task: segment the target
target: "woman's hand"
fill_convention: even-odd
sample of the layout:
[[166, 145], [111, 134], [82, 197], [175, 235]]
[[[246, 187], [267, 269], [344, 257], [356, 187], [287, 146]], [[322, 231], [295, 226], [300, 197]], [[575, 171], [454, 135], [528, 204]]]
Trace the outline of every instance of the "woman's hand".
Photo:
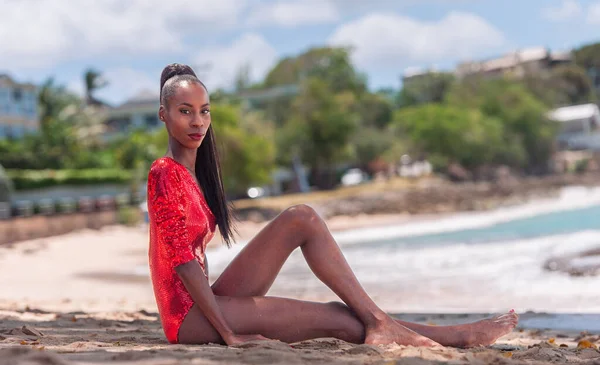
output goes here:
[[248, 335], [231, 335], [224, 339], [227, 345], [230, 346], [244, 343], [252, 341], [272, 341], [272, 339], [267, 338], [259, 334], [250, 334]]

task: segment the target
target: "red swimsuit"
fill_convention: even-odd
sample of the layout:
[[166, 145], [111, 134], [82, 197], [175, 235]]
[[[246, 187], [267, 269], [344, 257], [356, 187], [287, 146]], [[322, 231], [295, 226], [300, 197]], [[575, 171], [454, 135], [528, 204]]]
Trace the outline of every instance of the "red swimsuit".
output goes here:
[[151, 279], [164, 332], [169, 343], [178, 343], [178, 333], [182, 322], [194, 303], [193, 299], [184, 286], [174, 268], [179, 265], [194, 260], [198, 261], [208, 279], [207, 271], [204, 262], [206, 246], [215, 233], [215, 218], [207, 204], [201, 191], [191, 174], [184, 166], [169, 157], [163, 157], [153, 162], [148, 177], [148, 207], [150, 226], [149, 261]]

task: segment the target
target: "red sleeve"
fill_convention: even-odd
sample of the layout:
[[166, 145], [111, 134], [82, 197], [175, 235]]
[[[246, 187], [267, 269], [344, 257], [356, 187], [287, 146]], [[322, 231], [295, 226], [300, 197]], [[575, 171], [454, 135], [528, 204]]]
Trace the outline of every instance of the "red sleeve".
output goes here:
[[148, 194], [149, 198], [148, 202], [154, 212], [154, 216], [156, 231], [159, 241], [165, 245], [166, 252], [169, 253], [173, 267], [180, 265], [195, 259], [191, 242], [186, 224], [186, 216], [185, 216], [187, 201], [182, 193], [182, 182], [177, 171], [172, 169], [165, 168], [161, 168], [150, 173], [149, 190]]

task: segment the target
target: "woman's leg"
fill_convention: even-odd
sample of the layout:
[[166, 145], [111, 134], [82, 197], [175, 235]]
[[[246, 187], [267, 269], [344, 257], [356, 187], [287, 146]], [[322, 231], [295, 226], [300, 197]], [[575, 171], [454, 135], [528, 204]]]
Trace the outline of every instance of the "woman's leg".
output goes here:
[[[347, 308], [339, 303], [321, 303], [301, 301], [292, 299], [272, 297], [232, 297], [216, 296], [217, 302], [227, 322], [236, 334], [260, 334], [268, 338], [280, 340], [289, 343], [316, 338], [333, 337], [353, 343], [364, 343], [364, 325]], [[187, 344], [223, 343], [222, 338], [204, 316], [199, 307], [193, 306], [183, 322], [179, 330], [179, 343]]]
[[[468, 325], [442, 327], [421, 325], [398, 321], [393, 325], [390, 317], [381, 311], [369, 297], [358, 282], [322, 219], [309, 207], [301, 205], [286, 210], [265, 227], [254, 239], [249, 242], [213, 285], [215, 295], [238, 297], [262, 296], [266, 294], [284, 263], [294, 249], [300, 247], [311, 269], [327, 285], [347, 304], [366, 327], [367, 343], [379, 343], [395, 341], [407, 344], [432, 344], [422, 337], [411, 331], [415, 331], [445, 345], [464, 346], [473, 345], [473, 335], [485, 331], [489, 336], [477, 335], [480, 344], [488, 344], [510, 331], [516, 324], [516, 315], [501, 318], [497, 323], [496, 318]], [[391, 331], [396, 333], [397, 338], [382, 337], [378, 334], [385, 331], [392, 327]], [[369, 338], [370, 333], [374, 335]]]
[[365, 326], [365, 342], [370, 344], [393, 343], [420, 346], [435, 346], [435, 342], [397, 323], [377, 306], [362, 288], [346, 261], [324, 222], [313, 209], [305, 205], [298, 205], [286, 210], [264, 228], [234, 259], [212, 287], [215, 295], [244, 297], [265, 295], [275, 279], [282, 266], [293, 250], [300, 247], [309, 266], [316, 276], [337, 294], [351, 309]]
[[[291, 343], [316, 338], [331, 337], [340, 339], [351, 343], [363, 343], [365, 338], [365, 330], [363, 324], [346, 305], [338, 302], [320, 303], [303, 301], [292, 299], [260, 296], [256, 297], [234, 297], [216, 296], [217, 302], [226, 320], [234, 332], [240, 334], [261, 334], [266, 337]], [[183, 344], [189, 344], [224, 343], [220, 335], [204, 316], [199, 307], [194, 306], [185, 318], [179, 331], [179, 341]], [[473, 329], [460, 328], [462, 325], [446, 327], [456, 327], [451, 331], [437, 331], [444, 327], [425, 326], [404, 322], [408, 325], [420, 326], [424, 333], [431, 332], [433, 337], [438, 336], [447, 346], [466, 347], [491, 344], [489, 333], [478, 332]], [[472, 342], [466, 342], [459, 340], [457, 334], [467, 332]]]

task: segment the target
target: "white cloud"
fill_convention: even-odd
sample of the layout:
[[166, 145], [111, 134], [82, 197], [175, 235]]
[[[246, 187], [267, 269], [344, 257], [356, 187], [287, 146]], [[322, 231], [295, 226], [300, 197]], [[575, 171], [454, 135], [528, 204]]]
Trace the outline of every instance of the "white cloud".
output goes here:
[[[150, 92], [158, 95], [159, 91], [159, 81], [160, 73], [158, 72], [154, 75], [150, 75], [145, 72], [127, 67], [119, 67], [102, 71], [102, 78], [108, 82], [107, 86], [98, 90], [95, 94], [96, 98], [114, 105], [118, 105], [141, 92]], [[83, 97], [85, 92], [83, 77], [83, 72], [80, 77], [76, 77], [67, 83], [67, 89]]]
[[588, 14], [587, 21], [589, 24], [596, 25], [600, 25], [600, 2], [596, 2], [596, 3], [590, 5], [590, 6], [587, 13]]
[[355, 21], [340, 26], [329, 39], [329, 44], [353, 47], [353, 61], [361, 68], [368, 70], [398, 70], [415, 63], [433, 63], [475, 57], [494, 49], [498, 50], [506, 44], [505, 36], [496, 28], [477, 15], [460, 12], [452, 12], [439, 21], [435, 22], [422, 21], [399, 15], [379, 14], [372, 14]]
[[208, 49], [207, 48], [193, 58], [194, 65], [203, 65], [206, 70], [205, 75], [198, 66], [194, 67], [198, 75], [207, 85], [209, 89], [217, 87], [228, 87], [232, 86], [238, 71], [245, 66], [249, 64], [251, 80], [256, 81], [262, 79], [278, 59], [277, 51], [261, 36], [255, 33], [244, 34], [227, 46]]
[[418, 5], [430, 5], [441, 4], [446, 5], [450, 4], [454, 5], [459, 4], [474, 3], [482, 1], [480, 0], [322, 0], [327, 1], [335, 5], [344, 13], [350, 13], [358, 11], [371, 11], [376, 8], [379, 9], [382, 7], [390, 7], [394, 8], [403, 7], [408, 7]]
[[106, 87], [98, 90], [96, 97], [101, 100], [114, 104], [118, 104], [136, 95], [141, 92], [146, 91], [156, 94], [158, 97], [160, 82], [160, 73], [158, 72], [154, 75], [150, 75], [142, 71], [126, 67], [109, 69], [102, 72], [102, 77], [109, 83]]
[[547, 19], [553, 21], [557, 22], [561, 22], [573, 20], [578, 18], [582, 16], [583, 10], [581, 6], [577, 0], [563, 0], [559, 6], [552, 6], [542, 9], [542, 16]]
[[49, 66], [63, 60], [110, 54], [132, 54], [136, 55], [181, 50], [184, 32], [197, 32], [210, 30], [214, 27], [231, 26], [236, 22], [244, 4], [237, 0], [174, 0], [167, 2], [160, 0], [133, 0], [125, 2], [118, 0], [88, 1], [45, 0], [0, 0], [0, 14], [5, 14], [0, 23], [0, 62], [7, 67], [13, 66], [28, 67]]
[[294, 27], [302, 25], [310, 25], [336, 22], [339, 18], [338, 8], [333, 3], [323, 0], [293, 0], [291, 1], [280, 1], [273, 3], [263, 3], [252, 10], [247, 21], [248, 25], [253, 26], [269, 26], [273, 25], [283, 27]]

